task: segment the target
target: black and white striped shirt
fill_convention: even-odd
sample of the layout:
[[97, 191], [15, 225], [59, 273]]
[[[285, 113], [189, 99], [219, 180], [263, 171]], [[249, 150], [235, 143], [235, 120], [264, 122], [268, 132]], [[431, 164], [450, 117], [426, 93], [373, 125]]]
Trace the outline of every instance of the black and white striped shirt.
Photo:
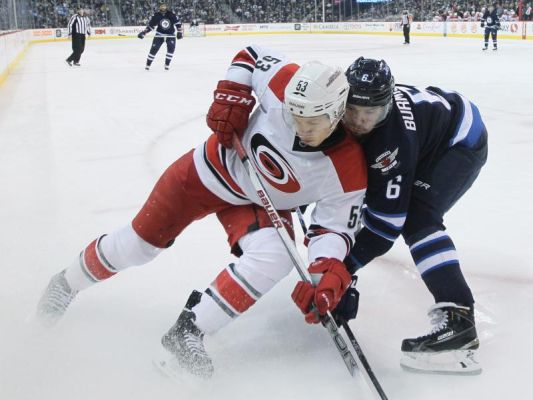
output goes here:
[[84, 34], [90, 35], [91, 33], [90, 28], [91, 30], [90, 22], [89, 18], [85, 16], [81, 16], [78, 14], [74, 14], [71, 18], [68, 24], [68, 34], [69, 36], [75, 33]]

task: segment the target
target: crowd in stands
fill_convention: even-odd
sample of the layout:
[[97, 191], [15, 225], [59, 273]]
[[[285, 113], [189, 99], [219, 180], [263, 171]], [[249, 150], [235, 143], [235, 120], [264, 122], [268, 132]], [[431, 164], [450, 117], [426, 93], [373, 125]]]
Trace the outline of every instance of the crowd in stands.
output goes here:
[[107, 26], [111, 25], [110, 12], [109, 6], [105, 0], [85, 0], [82, 4], [75, 0], [31, 0], [29, 6], [34, 28], [66, 27], [71, 16], [75, 13], [77, 8], [80, 6], [87, 10], [90, 17], [92, 26]]
[[[208, 24], [227, 23], [231, 20], [231, 15], [229, 6], [224, 1], [210, 0], [175, 0], [173, 1], [168, 1], [170, 7], [182, 21], [189, 22], [195, 19]], [[118, 0], [121, 14], [125, 25], [146, 25], [149, 19], [157, 8], [157, 2], [148, 0]]]
[[[445, 7], [441, 8], [432, 15], [431, 12], [425, 13], [419, 10], [418, 20], [449, 21], [480, 21], [488, 4], [479, 2], [454, 2]], [[501, 21], [519, 21], [519, 2], [515, 1], [503, 1], [499, 3], [495, 3], [498, 16], [499, 16]], [[531, 13], [531, 7], [530, 3], [528, 3], [524, 5], [524, 13], [528, 6]], [[414, 19], [417, 20], [416, 14]]]
[[[434, 1], [408, 0], [406, 1], [393, 1], [365, 8], [359, 15], [359, 20], [386, 20], [397, 19], [402, 10], [407, 9], [413, 16], [414, 21], [479, 21], [489, 4], [494, 4], [501, 21], [519, 21], [519, 1], [501, 1], [497, 2], [477, 1], [450, 1], [440, 0]], [[523, 2], [523, 20], [531, 20], [531, 14], [533, 2]]]
[[[306, 0], [171, 0], [167, 2], [184, 23], [195, 19], [208, 24], [231, 23], [255, 23], [310, 22], [322, 20], [322, 1]], [[403, 10], [408, 9], [416, 21], [479, 21], [489, 2], [462, 0], [451, 1], [441, 0], [432, 1], [426, 0], [392, 0], [379, 3], [359, 3], [348, 1], [325, 0], [325, 21], [376, 20], [398, 21]], [[77, 7], [81, 6], [87, 10], [93, 26], [109, 26], [115, 23], [138, 26], [147, 24], [149, 18], [157, 8], [158, 1], [153, 0], [29, 0], [29, 11], [32, 21], [32, 28], [65, 27]], [[519, 19], [519, 1], [501, 1], [496, 3], [498, 13], [502, 21], [514, 21]], [[531, 20], [533, 1], [523, 1], [523, 20]], [[117, 18], [112, 21], [110, 14], [112, 6], [116, 10]]]

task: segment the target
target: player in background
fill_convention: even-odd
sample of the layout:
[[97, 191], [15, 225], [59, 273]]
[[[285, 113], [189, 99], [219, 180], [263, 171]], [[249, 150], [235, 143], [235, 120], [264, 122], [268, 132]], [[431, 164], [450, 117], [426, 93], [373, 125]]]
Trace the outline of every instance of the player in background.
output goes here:
[[183, 38], [182, 24], [181, 23], [173, 12], [169, 10], [167, 5], [164, 1], [159, 4], [159, 11], [152, 16], [146, 28], [138, 34], [138, 38], [143, 39], [145, 35], [154, 29], [157, 29], [147, 58], [145, 69], [149, 70], [152, 63], [155, 57], [163, 43], [166, 42], [167, 50], [165, 61], [165, 70], [169, 70], [169, 67], [172, 60], [176, 45], [176, 38], [179, 40]]
[[413, 18], [411, 14], [409, 14], [408, 10], [403, 10], [401, 22], [402, 27], [404, 36], [404, 44], [409, 44], [410, 42], [410, 28], [412, 21]]
[[[395, 83], [387, 62], [360, 57], [346, 70], [350, 91], [343, 127], [361, 142], [366, 156], [368, 173], [368, 187], [362, 217], [363, 227], [357, 234], [355, 244], [345, 262], [353, 273], [390, 249], [401, 234], [408, 246], [417, 269], [436, 302], [428, 311], [435, 328], [427, 335], [403, 340], [401, 348], [403, 355], [401, 363], [405, 368], [438, 372], [477, 373], [482, 369], [472, 356], [479, 345], [474, 316], [474, 298], [461, 270], [458, 256], [454, 244], [443, 223], [443, 216], [473, 184], [487, 158], [487, 132], [477, 107], [461, 94], [434, 87], [421, 88]], [[348, 320], [356, 317], [358, 296], [352, 286], [332, 315]]]
[[484, 46], [482, 50], [487, 50], [489, 43], [489, 35], [491, 36], [493, 44], [493, 50], [497, 50], [497, 32], [500, 28], [500, 22], [495, 5], [489, 5], [487, 9], [484, 13], [481, 19], [481, 28], [485, 27], [484, 34]]
[[[162, 344], [170, 359], [158, 365], [166, 369], [178, 365], [193, 374], [209, 378], [215, 370], [203, 344], [204, 334], [213, 334], [246, 311], [292, 270], [293, 264], [244, 167], [232, 145], [233, 134], [239, 135], [250, 159], [258, 168], [262, 181], [282, 219], [276, 225], [283, 223], [292, 235], [291, 210], [303, 204], [316, 203], [307, 239], [310, 270], [318, 279], [316, 302], [317, 310], [323, 314], [333, 309], [351, 281], [351, 276], [342, 260], [347, 256], [352, 245], [366, 188], [366, 165], [361, 147], [355, 139], [341, 130], [334, 130], [344, 113], [349, 87], [343, 70], [314, 62], [298, 66], [279, 53], [256, 46], [248, 46], [235, 56], [224, 80], [219, 81], [207, 117], [207, 124], [214, 132], [205, 142], [176, 161], [160, 177], [148, 199], [131, 223], [116, 231], [99, 237], [88, 245], [68, 268], [53, 276], [37, 307], [37, 316], [46, 325], [53, 325], [64, 313], [78, 292], [106, 279], [131, 266], [146, 264], [169, 246], [189, 224], [214, 212], [226, 231], [232, 253], [240, 258], [221, 271], [204, 291], [193, 291], [177, 321], [162, 338]], [[253, 92], [261, 104], [248, 119], [256, 101]], [[194, 265], [194, 268], [214, 267]]]

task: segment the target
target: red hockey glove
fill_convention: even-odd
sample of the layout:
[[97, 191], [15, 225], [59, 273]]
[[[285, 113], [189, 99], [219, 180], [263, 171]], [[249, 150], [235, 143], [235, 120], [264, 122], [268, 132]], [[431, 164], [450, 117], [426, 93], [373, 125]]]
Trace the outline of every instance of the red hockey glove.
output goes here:
[[[306, 322], [311, 323], [316, 323], [320, 322], [320, 316], [324, 315], [329, 311], [334, 310], [351, 282], [351, 276], [343, 262], [333, 258], [324, 258], [311, 263], [308, 270], [312, 277], [313, 281], [318, 281], [316, 287], [307, 282], [298, 282], [292, 294], [292, 299], [305, 315]], [[313, 303], [316, 307], [316, 310], [312, 310]]]
[[217, 89], [214, 92], [214, 100], [207, 114], [206, 120], [208, 125], [214, 132], [217, 136], [219, 142], [226, 148], [232, 148], [232, 139], [234, 133], [241, 137], [247, 127], [249, 116], [255, 104], [255, 100], [251, 93], [251, 89], [249, 86], [226, 80], [218, 81]]

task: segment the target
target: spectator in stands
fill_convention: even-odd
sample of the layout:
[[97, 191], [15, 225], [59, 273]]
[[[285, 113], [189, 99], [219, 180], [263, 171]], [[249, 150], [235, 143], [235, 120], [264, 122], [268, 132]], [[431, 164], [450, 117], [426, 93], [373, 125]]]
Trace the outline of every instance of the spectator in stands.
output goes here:
[[524, 21], [531, 21], [532, 15], [532, 8], [531, 3], [527, 3], [524, 8], [523, 17]]

